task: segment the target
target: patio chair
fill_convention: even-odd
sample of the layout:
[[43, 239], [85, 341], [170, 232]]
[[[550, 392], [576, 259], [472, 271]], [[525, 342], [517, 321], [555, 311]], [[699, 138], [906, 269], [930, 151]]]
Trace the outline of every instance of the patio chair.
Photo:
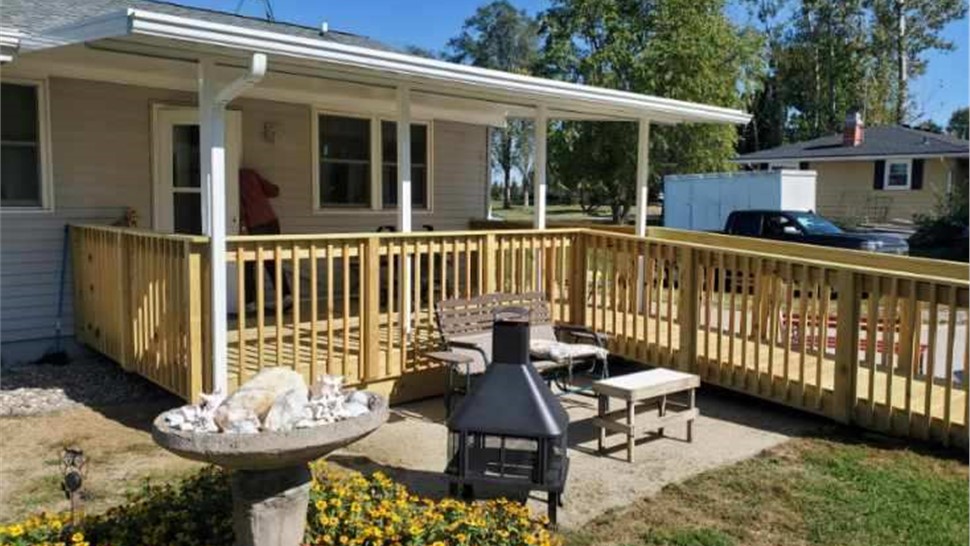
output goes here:
[[493, 314], [499, 309], [512, 306], [527, 308], [530, 312], [530, 328], [532, 363], [549, 384], [555, 382], [563, 393], [588, 391], [575, 387], [572, 380], [577, 366], [601, 379], [609, 377], [608, 360], [605, 336], [584, 326], [553, 323], [548, 304], [540, 291], [522, 294], [488, 294], [476, 297], [443, 300], [436, 304], [436, 319], [445, 351], [427, 355], [449, 367], [448, 384], [445, 396], [446, 413], [450, 414], [454, 397], [470, 391], [477, 376], [481, 375], [492, 362], [492, 330]]

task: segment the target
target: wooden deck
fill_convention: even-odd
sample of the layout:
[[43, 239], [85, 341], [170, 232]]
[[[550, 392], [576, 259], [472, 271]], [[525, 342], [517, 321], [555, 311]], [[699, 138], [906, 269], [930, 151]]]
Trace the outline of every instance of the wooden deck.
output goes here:
[[[668, 230], [646, 237], [586, 229], [553, 229], [393, 234], [305, 234], [229, 237], [226, 259], [238, 286], [255, 280], [257, 302], [280, 308], [285, 296], [270, 278], [288, 278], [298, 305], [288, 310], [246, 314], [228, 325], [229, 389], [233, 389], [264, 366], [293, 366], [310, 380], [323, 373], [343, 374], [349, 382], [390, 394], [393, 402], [440, 393], [443, 383], [441, 371], [422, 359], [423, 354], [438, 348], [433, 322], [433, 302], [494, 292], [547, 294], [554, 321], [587, 325], [610, 336], [612, 353], [636, 362], [696, 373], [706, 382], [874, 430], [967, 444], [967, 384], [957, 379], [969, 368], [970, 281], [966, 267], [926, 260], [745, 241]], [[212, 387], [207, 239], [101, 226], [72, 227], [77, 339], [187, 400]], [[783, 334], [796, 316], [807, 331]], [[821, 340], [822, 350], [800, 346], [800, 338]], [[233, 302], [245, 309], [242, 293]], [[409, 327], [402, 312], [414, 318]]]

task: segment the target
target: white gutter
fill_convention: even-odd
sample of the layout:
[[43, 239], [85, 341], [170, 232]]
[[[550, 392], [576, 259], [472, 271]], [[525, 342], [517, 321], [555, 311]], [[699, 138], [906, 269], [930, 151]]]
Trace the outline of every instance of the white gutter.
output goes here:
[[[285, 57], [322, 62], [379, 74], [390, 74], [419, 86], [422, 82], [494, 94], [521, 101], [540, 102], [556, 99], [577, 109], [600, 113], [605, 110], [621, 111], [635, 120], [646, 115], [655, 121], [744, 124], [750, 120], [750, 115], [738, 110], [503, 72], [380, 50], [342, 44], [320, 39], [307, 38], [139, 10], [127, 10], [114, 15], [53, 31], [52, 35], [69, 37], [75, 41], [127, 35], [153, 37], [241, 50], [248, 52], [257, 51]], [[119, 29], [126, 26], [128, 31], [118, 34]]]
[[25, 35], [19, 31], [11, 29], [0, 29], [0, 63], [4, 63], [11, 62], [16, 56], [21, 44], [21, 40]]

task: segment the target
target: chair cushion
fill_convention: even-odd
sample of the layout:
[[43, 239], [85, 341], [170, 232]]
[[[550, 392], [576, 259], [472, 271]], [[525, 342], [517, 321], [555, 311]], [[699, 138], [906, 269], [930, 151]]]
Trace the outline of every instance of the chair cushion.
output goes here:
[[530, 343], [530, 354], [535, 359], [548, 360], [552, 360], [556, 362], [564, 362], [594, 358], [601, 360], [605, 360], [608, 356], [608, 350], [594, 345], [584, 344], [571, 344], [545, 339], [533, 339]]

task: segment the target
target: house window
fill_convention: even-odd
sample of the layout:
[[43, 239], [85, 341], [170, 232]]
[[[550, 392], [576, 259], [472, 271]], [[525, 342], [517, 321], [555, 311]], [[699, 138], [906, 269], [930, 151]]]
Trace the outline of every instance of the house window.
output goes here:
[[[411, 124], [411, 176], [412, 206], [419, 208], [427, 208], [427, 191], [428, 149], [427, 125]], [[397, 166], [397, 123], [390, 121], [382, 121], [381, 125], [382, 143], [382, 208], [396, 208], [398, 203]]]
[[[358, 210], [365, 209], [375, 210], [396, 208], [398, 203], [397, 186], [397, 122], [377, 118], [325, 113], [315, 114], [317, 143], [316, 148], [316, 209], [346, 208]], [[411, 123], [411, 176], [412, 206], [417, 209], [431, 209], [431, 127], [426, 123]]]
[[0, 206], [6, 209], [40, 209], [46, 206], [45, 171], [44, 112], [43, 108], [45, 104], [42, 86], [38, 83], [5, 83], [0, 84], [0, 165]]
[[887, 189], [899, 189], [903, 190], [910, 189], [911, 185], [911, 163], [908, 161], [887, 161], [885, 171], [885, 182], [884, 187]]
[[358, 207], [371, 208], [371, 124], [370, 119], [327, 115], [320, 115], [318, 119], [319, 207]]

